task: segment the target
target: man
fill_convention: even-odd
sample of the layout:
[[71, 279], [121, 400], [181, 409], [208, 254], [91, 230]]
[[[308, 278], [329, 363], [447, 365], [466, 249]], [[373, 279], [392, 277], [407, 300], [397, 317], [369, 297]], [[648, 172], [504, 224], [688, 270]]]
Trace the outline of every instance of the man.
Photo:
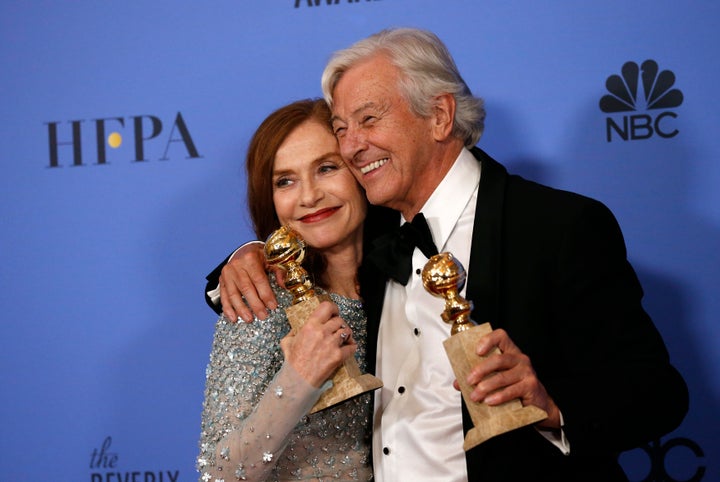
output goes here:
[[[386, 385], [376, 396], [373, 449], [376, 480], [510, 481], [533, 480], [604, 481], [627, 480], [616, 460], [619, 452], [641, 445], [677, 427], [687, 411], [688, 395], [684, 380], [670, 364], [663, 341], [641, 305], [642, 289], [627, 259], [621, 231], [610, 211], [600, 203], [582, 196], [545, 187], [508, 174], [502, 166], [474, 146], [482, 132], [484, 113], [480, 99], [473, 97], [442, 42], [429, 32], [412, 29], [382, 31], [334, 55], [323, 73], [323, 92], [333, 111], [333, 126], [344, 159], [364, 188], [370, 202], [399, 212], [386, 226], [370, 216], [366, 224], [376, 231], [367, 235], [360, 283], [368, 314], [369, 347], [377, 338], [376, 374]], [[424, 291], [419, 275], [429, 253], [416, 249], [412, 252], [412, 272], [386, 272], [392, 260], [382, 261], [378, 252], [380, 232], [394, 230], [402, 221], [412, 221], [422, 212], [438, 251], [449, 251], [467, 268], [468, 280], [462, 295], [474, 303], [473, 320], [492, 323], [493, 332], [481, 340], [476, 353], [484, 356], [497, 346], [501, 351], [474, 367], [466, 382], [475, 387], [471, 398], [494, 405], [516, 398], [549, 413], [543, 422], [495, 437], [464, 453], [462, 449], [463, 432], [472, 427], [460, 394], [453, 387], [454, 376], [441, 344], [451, 328], [441, 320], [442, 301]], [[247, 253], [225, 267], [220, 289], [226, 315], [248, 317], [242, 294], [256, 313], [273, 301], [266, 294], [258, 258]], [[218, 267], [208, 286], [217, 286]]]

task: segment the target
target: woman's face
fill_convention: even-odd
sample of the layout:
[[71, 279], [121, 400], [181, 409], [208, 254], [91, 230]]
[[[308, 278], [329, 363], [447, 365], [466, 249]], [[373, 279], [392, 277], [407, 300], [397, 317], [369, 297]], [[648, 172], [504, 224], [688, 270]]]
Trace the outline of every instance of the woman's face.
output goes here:
[[282, 225], [288, 225], [298, 232], [309, 245], [319, 249], [332, 249], [351, 243], [359, 243], [363, 237], [361, 227], [367, 211], [367, 202], [363, 192], [341, 157], [336, 139], [329, 129], [314, 120], [308, 120], [291, 132], [277, 151], [273, 168], [273, 199], [276, 213]]

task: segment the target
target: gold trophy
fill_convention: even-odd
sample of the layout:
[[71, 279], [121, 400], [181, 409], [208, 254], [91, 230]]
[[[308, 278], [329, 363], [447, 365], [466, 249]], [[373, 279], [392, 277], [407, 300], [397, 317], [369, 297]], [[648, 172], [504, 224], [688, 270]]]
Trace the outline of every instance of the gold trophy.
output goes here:
[[466, 435], [463, 446], [466, 451], [495, 436], [545, 419], [548, 415], [544, 410], [532, 405], [524, 407], [518, 398], [500, 405], [490, 406], [482, 402], [474, 402], [470, 398], [473, 387], [465, 382], [466, 378], [471, 369], [484, 358], [474, 352], [480, 338], [493, 330], [488, 322], [477, 326], [470, 318], [472, 304], [460, 296], [459, 292], [465, 284], [466, 274], [463, 266], [449, 253], [441, 253], [431, 257], [422, 270], [422, 279], [425, 289], [435, 296], [445, 298], [445, 309], [441, 316], [444, 321], [452, 324], [451, 336], [442, 343], [450, 361], [474, 426]]
[[[327, 294], [316, 294], [307, 272], [301, 265], [305, 255], [305, 244], [303, 239], [288, 226], [282, 226], [268, 237], [265, 246], [265, 256], [268, 263], [273, 266], [280, 266], [286, 270], [285, 285], [293, 296], [293, 304], [285, 310], [293, 332], [299, 330], [321, 301], [331, 300]], [[368, 391], [379, 388], [383, 385], [381, 380], [369, 374], [362, 374], [355, 358], [350, 356], [337, 370], [332, 378], [332, 387], [323, 392], [317, 403], [313, 406], [309, 413], [313, 413]]]

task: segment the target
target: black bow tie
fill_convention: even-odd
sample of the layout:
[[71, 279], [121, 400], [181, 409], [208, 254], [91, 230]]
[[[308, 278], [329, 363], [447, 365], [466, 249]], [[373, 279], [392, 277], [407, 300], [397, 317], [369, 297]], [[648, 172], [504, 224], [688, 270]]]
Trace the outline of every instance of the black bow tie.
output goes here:
[[423, 214], [419, 213], [413, 218], [412, 222], [407, 222], [394, 231], [381, 236], [374, 241], [366, 257], [367, 261], [371, 263], [382, 272], [403, 285], [407, 284], [412, 268], [412, 256], [415, 246], [428, 258], [439, 253], [433, 241], [431, 233]]

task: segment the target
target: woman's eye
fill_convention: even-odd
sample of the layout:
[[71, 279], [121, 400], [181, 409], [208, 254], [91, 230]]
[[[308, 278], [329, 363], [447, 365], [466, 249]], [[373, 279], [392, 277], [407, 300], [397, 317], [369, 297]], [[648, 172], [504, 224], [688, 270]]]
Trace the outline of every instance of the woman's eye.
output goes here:
[[275, 187], [277, 188], [281, 188], [287, 186], [291, 184], [291, 180], [288, 178], [283, 178], [285, 177], [281, 178], [277, 178], [274, 183]]

